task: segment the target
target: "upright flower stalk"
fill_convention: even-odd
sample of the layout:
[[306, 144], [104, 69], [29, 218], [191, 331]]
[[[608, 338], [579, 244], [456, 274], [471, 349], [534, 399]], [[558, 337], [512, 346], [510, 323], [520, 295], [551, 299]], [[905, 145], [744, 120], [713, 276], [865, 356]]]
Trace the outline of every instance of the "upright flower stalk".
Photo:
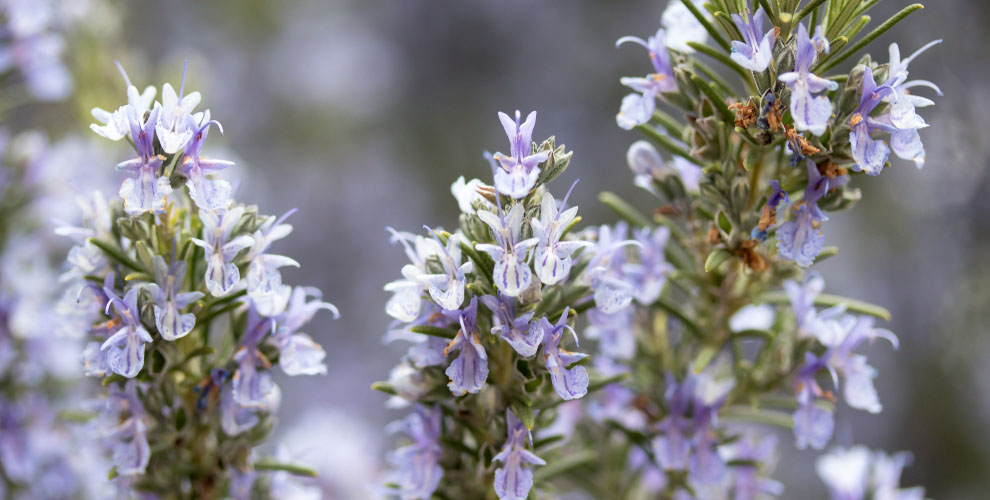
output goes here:
[[[271, 432], [281, 396], [271, 374], [278, 366], [286, 375], [316, 375], [326, 373], [324, 349], [301, 330], [322, 309], [337, 317], [337, 310], [316, 289], [283, 284], [279, 267], [299, 264], [287, 257], [271, 253], [272, 244], [292, 231], [284, 218], [263, 215], [233, 199], [229, 182], [213, 174], [232, 162], [208, 159], [201, 153], [210, 127], [223, 131], [208, 111], [194, 111], [202, 96], [197, 92], [185, 93], [185, 70], [178, 93], [166, 82], [158, 102], [154, 86], [140, 93], [120, 67], [127, 89], [127, 102], [112, 112], [94, 109], [93, 131], [109, 140], [129, 139], [138, 156], [117, 166], [125, 175], [117, 198], [106, 199], [98, 192], [81, 206], [87, 216], [80, 227], [64, 226], [59, 232], [75, 239], [65, 276], [74, 295], [88, 300], [73, 305], [87, 319], [76, 333], [90, 338], [82, 359], [85, 374], [102, 378], [105, 395], [99, 417], [89, 424], [109, 450], [112, 464], [108, 474], [121, 490], [157, 498], [235, 498], [279, 497], [285, 472], [308, 474], [307, 468], [260, 456], [255, 450]], [[283, 471], [269, 478], [269, 470]]]
[[[562, 160], [551, 141], [530, 145], [536, 114], [523, 121], [501, 115], [514, 153], [496, 156], [494, 186], [461, 178], [452, 188], [462, 212], [457, 230], [437, 231], [438, 243], [411, 235], [400, 236], [411, 262], [402, 270], [404, 278], [386, 286], [394, 295], [385, 310], [396, 319], [387, 337], [414, 343], [389, 380], [374, 387], [393, 395], [389, 407], [415, 407], [407, 422], [432, 421], [431, 427], [406, 433], [413, 443], [394, 452], [387, 487], [398, 498], [551, 498], [573, 491], [592, 498], [764, 498], [784, 495], [785, 484], [772, 478], [779, 443], [768, 427], [789, 428], [796, 448], [824, 449], [832, 441], [837, 405], [877, 414], [883, 408], [873, 382], [879, 375], [861, 349], [879, 338], [898, 348], [898, 338], [874, 322], [889, 319], [887, 310], [865, 302], [823, 293], [825, 277], [808, 269], [837, 251], [825, 246], [827, 213], [851, 208], [862, 195], [854, 186], [861, 174], [876, 175], [890, 167], [890, 152], [921, 167], [926, 159], [918, 131], [928, 125], [917, 112], [934, 101], [914, 91], [939, 88], [926, 80], [908, 80], [908, 64], [933, 43], [902, 59], [897, 44], [891, 46], [887, 65], [858, 51], [920, 6], [911, 6], [859, 39], [874, 2], [769, 0], [758, 1], [673, 1], [654, 37], [619, 39], [646, 47], [651, 74], [619, 81], [635, 91], [623, 99], [616, 119], [618, 126], [643, 132], [648, 140], [632, 143], [627, 158], [637, 185], [653, 195], [656, 204], [643, 211], [609, 192], [599, 198], [622, 219], [617, 223], [579, 231], [575, 211], [551, 195], [547, 186]], [[921, 490], [899, 490], [896, 482], [906, 459], [857, 449], [834, 451], [818, 464], [834, 498], [906, 497]], [[426, 277], [466, 289], [455, 310], [437, 300]], [[451, 240], [474, 265], [460, 277], [447, 262]], [[708, 66], [713, 59], [739, 78], [733, 81]], [[852, 56], [861, 58], [843, 74], [832, 71]], [[864, 480], [840, 485], [851, 473]]]

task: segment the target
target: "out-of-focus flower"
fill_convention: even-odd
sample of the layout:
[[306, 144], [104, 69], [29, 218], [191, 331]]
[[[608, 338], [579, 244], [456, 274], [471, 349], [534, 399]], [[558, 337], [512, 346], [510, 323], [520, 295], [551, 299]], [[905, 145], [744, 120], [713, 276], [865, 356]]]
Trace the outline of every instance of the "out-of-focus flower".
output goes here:
[[388, 481], [396, 485], [395, 492], [404, 500], [426, 499], [432, 495], [444, 474], [443, 468], [438, 464], [442, 451], [440, 444], [442, 411], [439, 407], [428, 408], [418, 407], [416, 411], [402, 420], [389, 425], [389, 432], [403, 432], [411, 439], [411, 443], [395, 450], [388, 456], [388, 461], [392, 468], [387, 475]]
[[532, 447], [532, 434], [512, 411], [507, 409], [506, 414], [507, 438], [502, 450], [491, 460], [504, 463], [502, 467], [495, 470], [494, 489], [500, 500], [526, 500], [533, 485], [533, 471], [524, 464], [539, 465], [545, 465], [546, 462], [527, 449], [527, 444]]
[[566, 306], [557, 324], [551, 324], [546, 317], [539, 319], [540, 327], [544, 333], [543, 342], [543, 355], [547, 370], [550, 374], [552, 384], [556, 392], [562, 399], [567, 400], [580, 398], [587, 394], [589, 379], [587, 371], [583, 366], [568, 367], [588, 356], [587, 354], [571, 352], [559, 347], [565, 332], [570, 332], [577, 345], [577, 334], [567, 323], [569, 310]]

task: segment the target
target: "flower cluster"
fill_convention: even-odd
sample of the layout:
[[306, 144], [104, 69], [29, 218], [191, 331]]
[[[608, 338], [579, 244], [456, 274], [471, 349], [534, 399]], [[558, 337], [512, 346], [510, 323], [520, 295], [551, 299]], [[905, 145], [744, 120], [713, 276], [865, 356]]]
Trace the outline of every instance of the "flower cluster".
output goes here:
[[47, 101], [64, 99], [70, 95], [73, 85], [70, 74], [61, 59], [66, 46], [65, 33], [69, 27], [81, 22], [86, 12], [86, 6], [73, 6], [62, 0], [2, 0], [0, 4], [0, 75], [16, 69], [19, 74], [19, 79], [34, 99]]
[[[388, 382], [376, 384], [377, 388], [395, 395], [389, 406], [402, 407], [415, 404], [415, 411], [393, 427], [407, 435], [411, 443], [392, 452], [388, 487], [401, 498], [427, 498], [435, 492], [458, 498], [474, 497], [491, 487], [502, 500], [526, 498], [534, 486], [534, 468], [554, 458], [537, 456], [531, 432], [548, 424], [560, 402], [580, 399], [596, 388], [583, 361], [588, 355], [570, 350], [579, 344], [574, 324], [579, 313], [595, 306], [614, 313], [629, 305], [634, 288], [624, 281], [622, 250], [636, 241], [620, 241], [609, 235], [579, 234], [572, 230], [579, 220], [576, 206], [569, 206], [570, 192], [558, 201], [545, 185], [565, 170], [571, 156], [551, 138], [538, 145], [531, 141], [537, 113], [530, 113], [524, 122], [517, 111], [515, 119], [503, 113], [498, 114], [510, 142], [510, 154], [487, 155], [494, 173], [494, 185], [460, 179], [451, 187], [461, 210], [460, 229], [450, 232], [428, 228], [426, 236], [390, 230], [393, 242], [401, 244], [410, 262], [402, 268], [402, 278], [385, 286], [393, 295], [385, 309], [395, 320], [386, 338], [411, 342], [412, 346]], [[657, 276], [644, 268], [637, 273], [645, 287], [653, 287]], [[465, 479], [486, 476], [487, 485], [478, 485]]]
[[50, 146], [37, 131], [20, 132], [9, 140], [5, 133], [0, 141], [0, 306], [0, 497], [13, 499], [86, 497], [96, 498], [107, 493], [100, 484], [105, 462], [91, 447], [81, 446], [89, 440], [84, 429], [73, 425], [69, 417], [81, 402], [79, 395], [81, 371], [75, 361], [80, 348], [81, 336], [66, 328], [71, 318], [62, 319], [51, 312], [60, 310], [59, 296], [50, 286], [58, 281], [59, 256], [64, 254], [65, 246], [51, 234], [51, 227], [42, 218], [60, 214], [71, 208], [71, 198], [65, 199], [64, 183], [79, 181], [79, 176], [63, 176], [69, 158], [81, 153], [99, 156], [69, 141]]
[[80, 226], [63, 225], [58, 232], [75, 240], [64, 277], [77, 300], [64, 307], [90, 339], [82, 358], [85, 375], [102, 377], [107, 391], [100, 418], [92, 423], [113, 455], [112, 477], [135, 490], [170, 498], [180, 496], [244, 498], [277, 479], [255, 481], [252, 451], [270, 432], [281, 395], [271, 376], [276, 365], [288, 376], [326, 374], [325, 351], [303, 329], [321, 309], [337, 317], [337, 308], [321, 300], [320, 290], [283, 284], [280, 267], [300, 265], [291, 258], [271, 252], [272, 245], [293, 231], [285, 217], [266, 216], [233, 200], [230, 182], [213, 175], [232, 162], [208, 159], [201, 152], [210, 127], [222, 130], [207, 110], [198, 113], [199, 92], [184, 93], [185, 73], [178, 92], [166, 82], [158, 102], [154, 86], [138, 91], [120, 67], [127, 87], [127, 103], [112, 112], [94, 108], [93, 132], [112, 140], [128, 139], [138, 156], [117, 165], [126, 174], [117, 199], [108, 200], [98, 192], [78, 204], [84, 220]]
[[[827, 213], [851, 208], [861, 195], [852, 185], [859, 174], [877, 175], [887, 164], [890, 151], [921, 166], [925, 153], [917, 131], [927, 125], [916, 110], [933, 102], [910, 92], [918, 87], [939, 88], [925, 80], [908, 80], [908, 64], [931, 43], [903, 60], [895, 43], [886, 65], [864, 56], [845, 74], [827, 73], [916, 9], [913, 5], [859, 40], [873, 2], [815, 1], [761, 0], [756, 10], [747, 2], [681, 0], [668, 6], [653, 37], [618, 39], [646, 47], [653, 72], [619, 81], [634, 91], [623, 99], [615, 121], [648, 137], [631, 145], [626, 158], [637, 185], [652, 194], [657, 204], [645, 213], [614, 194], [604, 192], [599, 199], [619, 216], [621, 222], [577, 231], [576, 209], [557, 202], [545, 186], [557, 173], [558, 153], [552, 142], [532, 143], [536, 114], [499, 115], [510, 141], [510, 153], [493, 155], [494, 184], [459, 179], [452, 188], [461, 210], [460, 227], [452, 232], [429, 229], [427, 236], [391, 232], [410, 257], [400, 279], [385, 286], [393, 295], [385, 309], [396, 321], [387, 337], [414, 344], [389, 379], [374, 386], [393, 395], [389, 407], [415, 406], [414, 412], [398, 425], [410, 443], [392, 453], [388, 490], [401, 498], [481, 498], [492, 492], [502, 500], [579, 491], [592, 498], [764, 498], [781, 496], [784, 486], [772, 478], [778, 443], [766, 425], [793, 430], [796, 448], [824, 448], [832, 437], [837, 392], [850, 407], [878, 414], [882, 409], [873, 382], [878, 374], [859, 349], [879, 337], [898, 345], [894, 334], [874, 324], [890, 314], [880, 306], [823, 293], [824, 278], [805, 269], [837, 252], [823, 244]], [[820, 467], [836, 498], [894, 494], [901, 461], [877, 459], [876, 471], [835, 472], [827, 457]], [[582, 354], [563, 351], [559, 343], [581, 336]], [[733, 82], [708, 65], [712, 59], [740, 78]]]

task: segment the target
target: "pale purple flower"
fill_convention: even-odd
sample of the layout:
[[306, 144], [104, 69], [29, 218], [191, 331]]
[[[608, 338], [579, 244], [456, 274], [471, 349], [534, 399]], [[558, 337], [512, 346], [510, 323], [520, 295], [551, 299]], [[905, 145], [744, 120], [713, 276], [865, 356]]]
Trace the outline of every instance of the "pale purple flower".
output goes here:
[[425, 311], [412, 321], [397, 327], [392, 324], [385, 337], [385, 341], [403, 340], [413, 343], [407, 352], [407, 359], [417, 368], [440, 365], [446, 362], [445, 348], [449, 343], [441, 338], [412, 332], [411, 328], [415, 326], [426, 325], [441, 327], [449, 327], [457, 324], [456, 319], [452, 320], [442, 314], [442, 310], [435, 304], [428, 302]]
[[94, 376], [101, 377], [106, 375], [110, 370], [108, 365], [106, 352], [100, 349], [102, 343], [96, 342], [88, 342], [85, 347], [81, 355], [81, 359], [83, 367], [83, 374], [86, 376]]
[[460, 329], [455, 337], [446, 348], [447, 353], [459, 349], [459, 354], [445, 371], [450, 380], [448, 387], [455, 396], [479, 392], [485, 384], [489, 373], [487, 353], [481, 343], [481, 339], [476, 326], [478, 298], [473, 296], [468, 306], [461, 310], [445, 311], [444, 314], [458, 321], [460, 325]]
[[133, 378], [139, 373], [144, 364], [145, 344], [152, 342], [152, 338], [141, 323], [137, 305], [139, 287], [132, 287], [125, 295], [123, 299], [116, 296], [110, 288], [105, 288], [104, 292], [109, 299], [107, 306], [107, 310], [113, 307], [119, 322], [115, 323], [116, 329], [112, 331], [110, 336], [102, 345], [100, 349], [107, 352], [107, 365], [111, 371], [127, 378]]
[[580, 249], [591, 245], [591, 242], [576, 240], [561, 241], [565, 228], [575, 219], [578, 207], [565, 208], [568, 199], [574, 186], [573, 184], [559, 207], [550, 193], [546, 192], [542, 200], [540, 220], [532, 219], [531, 224], [534, 236], [538, 241], [534, 255], [534, 268], [539, 279], [546, 285], [553, 285], [559, 283], [567, 278], [570, 272], [572, 261], [571, 255]]
[[889, 456], [881, 451], [872, 451], [861, 444], [847, 449], [837, 448], [818, 458], [816, 468], [819, 476], [827, 486], [832, 500], [863, 500], [867, 499], [884, 500], [922, 500], [925, 496], [923, 488], [917, 487], [902, 489], [899, 484], [902, 469], [911, 461], [910, 453], [902, 452]]
[[202, 112], [192, 115], [192, 111], [202, 98], [199, 92], [194, 92], [183, 96], [186, 73], [188, 66], [188, 60], [184, 68], [178, 95], [169, 83], [165, 83], [162, 88], [162, 102], [155, 102], [155, 109], [160, 110], [158, 114], [155, 129], [159, 141], [166, 154], [173, 154], [183, 149], [197, 131], [198, 126], [203, 116]]
[[224, 384], [220, 391], [220, 417], [221, 427], [228, 436], [237, 436], [255, 427], [261, 421], [257, 414], [257, 408], [241, 406], [234, 400], [233, 387], [229, 384]]
[[386, 313], [400, 321], [407, 322], [413, 322], [419, 317], [422, 306], [422, 296], [424, 285], [419, 278], [426, 273], [426, 260], [442, 251], [441, 246], [433, 239], [405, 232], [398, 232], [391, 228], [385, 228], [393, 235], [390, 239], [391, 243], [399, 242], [402, 246], [411, 263], [406, 265], [402, 269], [403, 279], [394, 281], [385, 285], [384, 290], [394, 293], [385, 306]]
[[843, 377], [843, 394], [846, 401], [851, 407], [879, 414], [882, 408], [872, 381], [877, 375], [876, 370], [866, 362], [866, 356], [852, 353], [864, 342], [882, 338], [889, 341], [895, 349], [899, 346], [896, 336], [888, 330], [874, 327], [874, 321], [872, 317], [847, 315], [830, 321], [816, 331], [817, 339], [829, 349], [822, 357], [823, 361]]
[[736, 26], [743, 35], [744, 41], [733, 40], [731, 44], [731, 59], [741, 66], [755, 72], [761, 72], [767, 69], [773, 56], [772, 50], [776, 37], [775, 26], [765, 33], [761, 32], [766, 15], [761, 6], [754, 15], [747, 10], [744, 17], [738, 14], [733, 14], [732, 18]]
[[547, 463], [526, 448], [532, 445], [532, 435], [522, 422], [511, 410], [507, 408], [506, 416], [507, 439], [501, 451], [493, 457], [492, 462], [501, 462], [505, 465], [495, 470], [494, 489], [500, 500], [526, 500], [533, 485], [533, 471], [524, 465], [543, 465]]
[[917, 113], [916, 108], [934, 105], [932, 100], [911, 93], [909, 89], [920, 86], [931, 88], [941, 97], [942, 91], [934, 83], [924, 80], [915, 80], [907, 81], [909, 63], [916, 57], [929, 48], [942, 42], [936, 39], [922, 47], [905, 59], [901, 59], [898, 45], [894, 43], [889, 47], [890, 59], [888, 66], [889, 80], [885, 83], [893, 89], [883, 100], [889, 104], [889, 109], [886, 115], [877, 119], [879, 123], [889, 124], [891, 128], [891, 150], [901, 158], [914, 161], [919, 169], [923, 167], [925, 160], [925, 151], [917, 130], [928, 126]]
[[662, 93], [677, 91], [677, 85], [665, 43], [666, 31], [661, 27], [654, 35], [645, 40], [631, 36], [621, 37], [616, 43], [617, 47], [628, 42], [640, 45], [647, 49], [655, 72], [643, 77], [624, 77], [620, 79], [621, 84], [634, 90], [639, 93], [627, 95], [623, 100], [620, 111], [616, 117], [617, 124], [623, 129], [630, 129], [648, 122], [652, 117], [655, 107], [655, 98]]
[[392, 409], [406, 408], [410, 403], [417, 401], [431, 389], [431, 386], [425, 378], [423, 373], [412, 365], [408, 360], [403, 360], [390, 371], [388, 382], [391, 387], [395, 390], [395, 396], [391, 397], [386, 403], [386, 407]]
[[673, 267], [666, 262], [665, 251], [670, 232], [667, 227], [660, 226], [652, 229], [646, 227], [633, 231], [634, 238], [639, 244], [639, 250], [640, 259], [638, 263], [624, 265], [623, 270], [634, 289], [633, 296], [640, 304], [647, 305], [651, 304], [659, 298], [666, 282], [667, 275], [673, 271]]
[[595, 307], [588, 311], [588, 326], [584, 333], [585, 337], [598, 340], [599, 347], [605, 356], [618, 359], [631, 359], [636, 353], [636, 341], [634, 325], [635, 315], [635, 308], [628, 307], [612, 313], [605, 313]]
[[493, 322], [491, 333], [502, 337], [520, 356], [529, 357], [535, 355], [543, 338], [543, 331], [539, 326], [538, 322], [531, 321], [535, 313], [529, 312], [516, 317], [515, 299], [498, 292], [498, 297], [487, 295], [481, 297], [481, 301], [493, 314]]
[[296, 210], [291, 210], [278, 218], [268, 217], [253, 234], [253, 243], [246, 256], [249, 262], [246, 279], [246, 289], [260, 315], [270, 317], [282, 313], [287, 305], [292, 288], [283, 284], [279, 268], [286, 266], [299, 267], [299, 263], [289, 257], [266, 253], [273, 242], [285, 238], [292, 230], [292, 225], [282, 223]]
[[208, 175], [233, 165], [231, 161], [211, 159], [201, 156], [201, 151], [211, 125], [215, 125], [223, 135], [223, 129], [219, 122], [210, 119], [208, 109], [203, 119], [203, 125], [195, 129], [193, 135], [184, 151], [179, 167], [181, 173], [187, 177], [190, 196], [200, 209], [213, 211], [225, 209], [231, 200], [232, 187], [228, 181]]
[[569, 310], [566, 306], [557, 323], [552, 325], [546, 317], [539, 319], [540, 327], [544, 333], [543, 342], [543, 355], [546, 368], [550, 374], [552, 384], [557, 394], [564, 400], [578, 399], [587, 394], [589, 379], [587, 371], [583, 366], [568, 367], [588, 356], [587, 354], [571, 352], [564, 349], [559, 346], [565, 332], [570, 332], [576, 345], [578, 344], [576, 332], [567, 323]]
[[720, 449], [723, 453], [723, 459], [727, 462], [737, 462], [731, 467], [732, 481], [732, 489], [735, 495], [733, 500], [754, 500], [777, 497], [783, 493], [784, 486], [779, 482], [767, 477], [777, 458], [777, 437], [773, 435], [763, 435], [754, 429], [747, 429], [736, 441], [723, 445]]
[[[453, 310], [460, 308], [463, 302], [466, 282], [466, 274], [473, 272], [473, 262], [469, 260], [461, 264], [462, 254], [460, 246], [461, 238], [456, 234], [449, 234], [446, 246], [444, 247], [435, 233], [433, 234], [441, 250], [437, 255], [444, 270], [444, 274], [421, 274], [418, 279], [428, 286], [428, 292], [433, 300], [444, 309]], [[434, 232], [430, 228], [426, 226], [427, 231]]]
[[597, 241], [590, 251], [592, 256], [589, 262], [587, 272], [594, 295], [596, 307], [603, 312], [611, 314], [626, 307], [632, 302], [635, 290], [633, 285], [623, 271], [623, 267], [626, 262], [625, 247], [629, 245], [638, 246], [638, 242], [625, 239], [628, 231], [628, 226], [620, 221], [614, 228], [606, 225], [601, 226], [597, 232]]
[[[826, 131], [832, 111], [832, 105], [827, 96], [823, 95], [816, 97], [812, 95], [828, 90], [832, 91], [838, 88], [837, 83], [815, 75], [810, 71], [817, 54], [817, 49], [815, 44], [809, 36], [807, 28], [801, 23], [798, 28], [797, 43], [797, 51], [794, 71], [780, 74], [778, 79], [787, 84], [791, 91], [790, 104], [791, 115], [794, 121], [794, 128], [799, 131], [808, 131], [817, 136], [821, 136]], [[821, 26], [816, 28], [816, 37], [820, 36]]]
[[523, 198], [532, 190], [540, 173], [538, 165], [548, 159], [549, 151], [531, 153], [532, 135], [536, 119], [536, 111], [531, 112], [524, 122], [520, 123], [521, 113], [517, 109], [514, 120], [504, 113], [498, 112], [499, 118], [510, 141], [510, 156], [498, 152], [493, 156], [500, 168], [495, 168], [494, 179], [496, 189], [501, 193], [515, 199]]
[[668, 413], [658, 425], [661, 435], [653, 439], [652, 444], [653, 451], [659, 465], [665, 470], [686, 470], [689, 466], [691, 450], [691, 437], [692, 423], [688, 417], [688, 412], [694, 387], [695, 379], [690, 377], [681, 382], [677, 382], [672, 375], [668, 374], [667, 379], [667, 389], [665, 395]]
[[151, 452], [146, 434], [147, 427], [145, 411], [137, 392], [137, 382], [129, 379], [122, 389], [117, 385], [113, 386], [107, 401], [106, 412], [112, 423], [107, 435], [111, 442], [113, 462], [118, 474], [122, 476], [130, 476], [144, 474], [151, 456]]
[[821, 359], [811, 353], [807, 353], [804, 365], [798, 373], [796, 383], [798, 408], [793, 415], [796, 447], [803, 450], [809, 446], [815, 449], [823, 449], [833, 434], [834, 418], [831, 412], [816, 404], [817, 399], [823, 397], [825, 393], [815, 379], [815, 374], [826, 366]]
[[626, 95], [622, 100], [619, 113], [616, 116], [616, 122], [619, 127], [626, 130], [631, 130], [637, 126], [645, 124], [649, 122], [653, 115], [656, 107], [655, 96], [648, 94], [631, 93]]
[[451, 186], [451, 192], [457, 201], [461, 212], [467, 214], [474, 214], [476, 210], [475, 206], [477, 205], [487, 209], [491, 209], [491, 203], [481, 195], [477, 190], [485, 185], [481, 180], [475, 179], [465, 182], [465, 178], [461, 175]]
[[815, 299], [823, 292], [825, 285], [824, 280], [818, 272], [808, 272], [802, 284], [792, 280], [785, 281], [783, 286], [795, 316], [797, 329], [799, 337], [807, 337], [814, 336], [817, 324], [817, 310], [814, 306]]
[[274, 338], [280, 349], [279, 364], [287, 376], [326, 374], [326, 367], [323, 362], [326, 354], [323, 348], [306, 334], [298, 331], [321, 310], [326, 310], [332, 314], [335, 319], [339, 318], [339, 312], [334, 305], [320, 300], [321, 294], [317, 288], [297, 287], [293, 290], [287, 309], [275, 319], [276, 327]]
[[[628, 386], [618, 383], [613, 383], [607, 385], [595, 394], [594, 398], [588, 403], [588, 414], [595, 422], [603, 422], [607, 420], [612, 420], [629, 429], [642, 431], [646, 429], [647, 416], [638, 408], [634, 405], [637, 395]], [[624, 373], [629, 373], [629, 368], [607, 356], [596, 356], [594, 364], [597, 372], [604, 377], [610, 377]]]
[[244, 214], [244, 207], [236, 207], [222, 214], [200, 210], [200, 218], [203, 223], [203, 239], [192, 238], [193, 243], [205, 250], [208, 261], [205, 277], [206, 286], [210, 294], [215, 297], [223, 296], [231, 292], [240, 282], [240, 274], [236, 264], [232, 261], [241, 250], [251, 247], [254, 243], [254, 239], [247, 235], [240, 235], [231, 239], [231, 233]]
[[137, 158], [119, 163], [116, 168], [133, 176], [123, 181], [119, 193], [124, 203], [124, 209], [130, 216], [148, 212], [163, 213], [166, 199], [173, 191], [166, 176], [157, 176], [158, 169], [162, 164], [163, 156], [155, 154], [153, 144], [153, 127], [158, 111], [152, 110], [143, 124], [140, 117], [134, 115], [135, 109], [128, 106], [127, 111], [130, 128], [130, 134], [138, 154]]
[[691, 456], [690, 470], [692, 479], [699, 484], [710, 485], [720, 485], [726, 477], [726, 464], [718, 452], [719, 441], [716, 432], [718, 410], [722, 407], [735, 384], [735, 379], [730, 373], [728, 357], [720, 357], [694, 378], [692, 398], [692, 415], [694, 423], [694, 450]]
[[658, 194], [653, 181], [661, 179], [671, 170], [677, 173], [686, 190], [690, 193], [697, 193], [703, 175], [701, 167], [677, 156], [670, 163], [665, 162], [651, 143], [647, 141], [640, 140], [633, 143], [627, 152], [627, 163], [635, 175], [634, 184], [654, 194]]
[[444, 474], [444, 470], [438, 463], [443, 451], [439, 442], [441, 435], [442, 411], [439, 406], [428, 408], [420, 406], [402, 421], [394, 422], [387, 427], [388, 432], [404, 432], [412, 442], [389, 453], [388, 462], [392, 468], [387, 475], [387, 480], [397, 486], [396, 492], [402, 500], [418, 500], [430, 498]]
[[831, 179], [822, 175], [814, 162], [809, 159], [806, 163], [808, 178], [808, 185], [805, 190], [803, 200], [796, 212], [794, 220], [789, 220], [781, 224], [776, 231], [777, 243], [779, 254], [782, 258], [792, 260], [802, 267], [807, 267], [811, 265], [824, 245], [824, 234], [820, 228], [821, 223], [829, 219], [818, 206], [818, 201], [831, 189], [841, 185], [848, 181], [848, 176], [842, 176]]
[[530, 248], [538, 243], [538, 238], [531, 238], [520, 241], [522, 224], [524, 217], [523, 203], [515, 203], [506, 215], [499, 204], [498, 215], [487, 211], [477, 211], [478, 217], [489, 226], [496, 240], [496, 244], [475, 244], [476, 249], [488, 253], [495, 262], [493, 273], [493, 279], [497, 288], [510, 297], [517, 297], [531, 285], [532, 273], [526, 261], [526, 253]]
[[873, 457], [873, 498], [877, 500], [923, 500], [925, 494], [923, 487], [900, 488], [900, 476], [904, 467], [910, 464], [913, 456], [908, 452], [900, 452], [889, 456], [881, 451], [875, 451]]
[[159, 333], [165, 340], [172, 341], [185, 336], [192, 331], [195, 325], [195, 315], [191, 313], [181, 314], [180, 310], [204, 296], [202, 292], [181, 292], [186, 274], [186, 262], [181, 260], [174, 262], [170, 265], [166, 264], [163, 257], [159, 255], [154, 260], [156, 282], [148, 286], [155, 304], [153, 309], [155, 317], [156, 327]]
[[240, 346], [234, 356], [234, 361], [238, 364], [233, 376], [233, 400], [242, 407], [259, 408], [268, 408], [272, 406], [275, 398], [275, 386], [269, 370], [271, 364], [258, 348], [259, 343], [271, 332], [275, 330], [275, 323], [273, 319], [261, 317], [253, 307], [248, 307], [245, 329], [240, 341]]
[[[122, 66], [117, 62], [116, 64], [127, 86], [128, 103], [111, 112], [98, 108], [93, 108], [91, 112], [93, 116], [101, 124], [91, 124], [90, 128], [99, 135], [114, 141], [118, 141], [127, 135], [131, 130], [131, 116], [140, 119], [151, 106], [157, 89], [153, 86], [148, 86], [141, 92], [132, 84]], [[154, 121], [150, 127], [154, 128]]]
[[860, 102], [850, 121], [852, 129], [849, 138], [855, 163], [854, 170], [863, 171], [870, 175], [879, 175], [888, 159], [890, 148], [885, 142], [873, 139], [870, 134], [876, 129], [887, 130], [891, 128], [870, 117], [870, 113], [882, 102], [889, 97], [893, 90], [889, 85], [877, 85], [870, 67], [866, 66], [864, 71]]

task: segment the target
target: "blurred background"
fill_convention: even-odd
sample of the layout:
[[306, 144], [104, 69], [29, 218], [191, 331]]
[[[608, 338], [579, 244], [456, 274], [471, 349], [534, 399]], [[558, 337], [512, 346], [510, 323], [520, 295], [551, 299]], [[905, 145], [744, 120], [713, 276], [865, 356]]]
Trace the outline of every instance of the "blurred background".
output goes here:
[[[665, 1], [486, 0], [469, 2], [414, 0], [212, 0], [116, 2], [121, 30], [109, 54], [80, 47], [72, 64], [80, 79], [76, 116], [55, 116], [85, 124], [89, 108], [117, 106], [124, 88], [111, 61], [121, 59], [136, 86], [180, 81], [183, 58], [191, 60], [187, 89], [198, 89], [227, 134], [210, 136], [209, 155], [239, 162], [239, 197], [272, 215], [296, 208], [293, 236], [277, 244], [278, 252], [295, 257], [303, 267], [285, 271], [286, 282], [319, 286], [344, 315], [337, 322], [323, 316], [308, 331], [328, 350], [328, 376], [279, 379], [284, 397], [281, 432], [296, 456], [336, 471], [327, 477], [342, 498], [360, 498], [354, 485], [375, 475], [388, 441], [381, 428], [398, 415], [384, 408], [384, 396], [368, 389], [372, 381], [385, 379], [405, 347], [384, 345], [381, 338], [389, 323], [382, 286], [398, 276], [404, 258], [400, 248], [388, 244], [385, 226], [417, 231], [424, 224], [454, 226], [458, 209], [448, 187], [459, 176], [487, 178], [489, 171], [481, 152], [507, 148], [496, 111], [539, 110], [535, 137], [554, 135], [576, 153], [559, 189], [580, 177], [573, 197], [589, 225], [613, 220], [595, 196], [609, 189], [646, 208], [650, 200], [633, 188], [624, 153], [638, 136], [615, 127], [614, 116], [624, 92], [617, 78], [646, 71], [642, 51], [614, 49], [620, 35], [648, 36], [656, 30]], [[932, 126], [922, 132], [929, 160], [922, 172], [902, 160], [878, 178], [856, 178], [865, 198], [853, 212], [836, 215], [827, 227], [828, 244], [840, 246], [841, 254], [820, 266], [831, 291], [887, 306], [895, 315], [890, 327], [902, 340], [899, 352], [879, 343], [868, 354], [881, 373], [876, 383], [885, 409], [880, 415], [840, 410], [835, 442], [914, 452], [915, 463], [906, 470], [902, 485], [924, 485], [932, 498], [983, 498], [990, 485], [990, 337], [990, 193], [988, 148], [990, 77], [990, 3], [980, 0], [930, 0], [927, 7], [874, 43], [874, 58], [887, 61], [886, 45], [897, 40], [904, 55], [936, 37], [946, 39], [912, 64], [912, 77], [936, 81], [946, 94], [922, 114]], [[825, 492], [813, 469], [814, 454], [785, 446], [777, 476], [786, 483], [785, 498], [824, 498]], [[873, 17], [885, 18], [909, 2], [886, 0]], [[333, 457], [311, 452], [322, 443], [333, 443]], [[51, 119], [45, 107], [25, 120]]]

